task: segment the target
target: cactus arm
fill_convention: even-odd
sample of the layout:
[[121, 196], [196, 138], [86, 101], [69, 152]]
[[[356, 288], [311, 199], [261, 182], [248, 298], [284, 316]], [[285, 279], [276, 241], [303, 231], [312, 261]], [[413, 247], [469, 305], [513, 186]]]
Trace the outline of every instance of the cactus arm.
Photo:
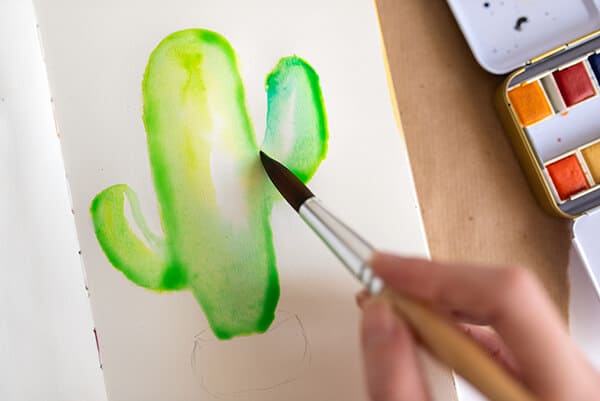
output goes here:
[[[168, 270], [168, 264], [162, 251], [164, 241], [150, 230], [141, 213], [138, 199], [136, 195], [127, 185], [120, 184], [109, 187], [97, 195], [92, 202], [90, 210], [96, 235], [103, 250], [112, 265], [120, 271], [129, 279], [136, 284], [149, 289], [157, 290], [172, 289], [165, 285], [165, 277]], [[125, 214], [125, 205], [126, 199], [129, 203], [133, 218], [138, 228], [142, 233], [144, 240], [138, 237], [132, 228]]]
[[273, 71], [266, 78], [266, 88], [268, 100], [267, 120], [265, 136], [261, 149], [284, 164], [299, 177], [302, 181], [307, 182], [312, 176], [326, 155], [328, 134], [324, 103], [317, 73], [308, 63], [296, 56], [282, 58]]

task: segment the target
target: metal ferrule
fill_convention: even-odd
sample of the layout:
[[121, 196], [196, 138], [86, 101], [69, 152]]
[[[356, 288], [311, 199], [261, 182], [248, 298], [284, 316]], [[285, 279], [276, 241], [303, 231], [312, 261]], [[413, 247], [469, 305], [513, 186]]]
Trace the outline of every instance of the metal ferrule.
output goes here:
[[299, 209], [299, 214], [304, 220], [348, 269], [358, 280], [362, 282], [370, 293], [375, 294], [379, 293], [383, 287], [383, 283], [379, 277], [375, 276], [370, 266], [370, 262], [374, 252], [374, 248], [366, 241], [328, 211], [317, 198], [313, 197], [305, 201]]

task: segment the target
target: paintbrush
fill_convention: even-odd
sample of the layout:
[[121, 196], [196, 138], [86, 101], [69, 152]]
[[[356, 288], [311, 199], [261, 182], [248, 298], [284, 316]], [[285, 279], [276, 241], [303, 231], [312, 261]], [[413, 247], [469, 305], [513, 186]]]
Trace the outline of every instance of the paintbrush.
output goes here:
[[381, 297], [391, 304], [393, 311], [406, 321], [420, 342], [434, 357], [466, 379], [492, 401], [534, 401], [535, 399], [526, 389], [502, 368], [483, 350], [452, 323], [435, 312], [426, 304], [386, 288], [382, 280], [373, 273], [370, 263], [376, 249], [340, 220], [334, 216], [296, 176], [284, 166], [261, 151], [260, 158], [266, 172], [274, 185], [286, 200], [356, 278], [363, 283], [368, 292], [373, 296]]

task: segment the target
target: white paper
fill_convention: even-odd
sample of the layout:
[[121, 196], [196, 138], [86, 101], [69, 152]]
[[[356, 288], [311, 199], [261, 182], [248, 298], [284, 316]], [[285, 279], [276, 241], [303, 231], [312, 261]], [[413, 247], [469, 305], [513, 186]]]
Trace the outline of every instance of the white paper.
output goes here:
[[86, 295], [73, 218], [71, 214], [59, 142], [55, 132], [48, 87], [36, 31], [32, 3], [20, 0], [0, 1], [0, 125], [0, 233], [0, 362], [0, 399], [6, 401], [34, 400], [65, 401], [102, 401], [106, 399], [104, 385], [94, 338], [90, 306]]
[[[320, 76], [330, 130], [329, 153], [309, 185], [342, 218], [377, 246], [409, 255], [428, 256], [427, 248], [406, 150], [390, 101], [375, 10], [370, 0], [348, 2], [340, 0], [274, 1], [115, 1], [98, 2], [62, 0], [36, 3], [52, 94], [54, 98], [80, 242], [88, 279], [92, 307], [99, 339], [109, 401], [146, 400], [362, 400], [366, 399], [358, 343], [358, 312], [352, 298], [360, 287], [322, 243], [282, 201], [275, 207], [271, 218], [281, 286], [278, 316], [268, 334], [222, 342], [213, 339], [201, 309], [189, 292], [155, 293], [136, 286], [110, 265], [95, 238], [89, 212], [90, 202], [98, 192], [113, 184], [126, 183], [137, 192], [150, 227], [161, 232], [141, 115], [141, 80], [149, 54], [162, 38], [173, 32], [194, 27], [215, 30], [226, 37], [237, 53], [252, 121], [259, 144], [265, 127], [266, 100], [264, 78], [282, 56], [297, 54], [310, 62]], [[454, 399], [451, 375], [436, 369], [432, 381], [438, 399]]]

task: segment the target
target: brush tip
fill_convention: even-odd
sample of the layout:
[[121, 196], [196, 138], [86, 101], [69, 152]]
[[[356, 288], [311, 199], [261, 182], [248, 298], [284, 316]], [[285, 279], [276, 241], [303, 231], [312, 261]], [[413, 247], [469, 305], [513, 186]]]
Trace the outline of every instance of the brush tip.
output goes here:
[[277, 162], [260, 149], [259, 154], [260, 160], [263, 167], [269, 176], [270, 178], [271, 176], [269, 173], [269, 166], [271, 166], [275, 164], [277, 164]]
[[298, 212], [300, 207], [308, 198], [314, 196], [310, 190], [290, 171], [286, 167], [263, 152], [264, 151], [259, 151], [261, 162], [267, 174], [271, 181], [291, 206]]

